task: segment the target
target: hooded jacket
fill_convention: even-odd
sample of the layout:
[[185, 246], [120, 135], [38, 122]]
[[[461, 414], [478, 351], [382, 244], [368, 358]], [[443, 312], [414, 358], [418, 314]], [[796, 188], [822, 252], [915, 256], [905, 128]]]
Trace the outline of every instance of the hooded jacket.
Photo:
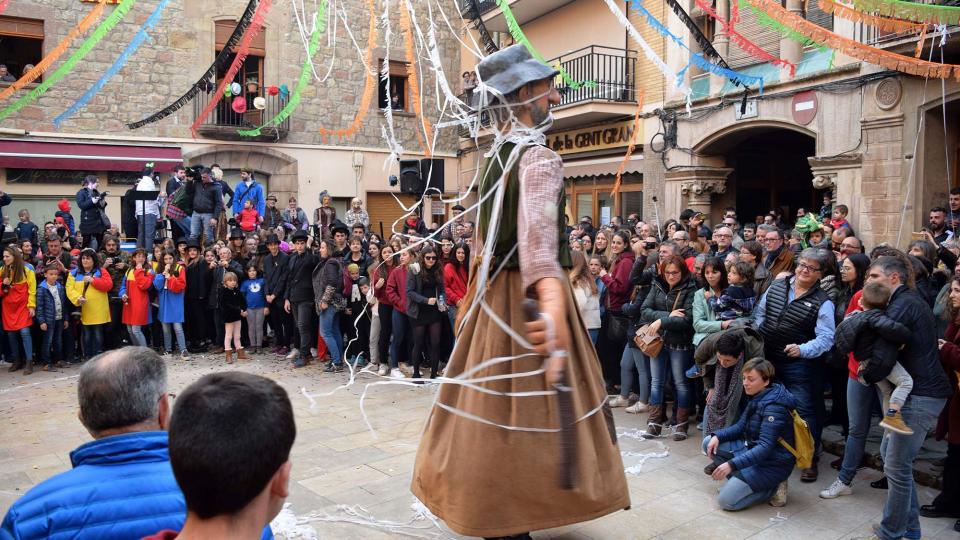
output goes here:
[[868, 384], [875, 384], [886, 377], [897, 361], [897, 349], [910, 338], [910, 330], [905, 326], [889, 318], [879, 308], [852, 313], [837, 326], [835, 333], [836, 352], [845, 357], [851, 351], [856, 361], [866, 363], [861, 375]]
[[791, 410], [796, 408], [796, 401], [792, 394], [779, 383], [771, 383], [768, 387], [752, 398], [736, 423], [713, 434], [722, 442], [744, 440], [748, 448], [738, 454], [729, 462], [734, 470], [734, 475], [747, 483], [754, 492], [773, 489], [789, 477], [796, 463], [794, 456], [777, 440], [782, 437], [790, 446], [795, 446], [792, 415]]
[[[62, 321], [69, 318], [69, 312], [65, 290], [62, 284], [58, 281], [51, 287], [44, 279], [37, 287], [35, 321], [39, 324], [44, 323], [51, 325], [58, 321]], [[56, 309], [54, 296], [59, 296], [61, 304], [61, 312], [59, 320], [56, 316]]]
[[[164, 430], [123, 434], [92, 441], [77, 448], [70, 455], [72, 469], [52, 477], [36, 486], [11, 506], [0, 528], [0, 537], [15, 539], [47, 538], [57, 540], [77, 538], [113, 538], [138, 539], [164, 529], [181, 530], [187, 516], [185, 502], [170, 465], [167, 434]], [[261, 538], [268, 539], [273, 537], [268, 525]]]

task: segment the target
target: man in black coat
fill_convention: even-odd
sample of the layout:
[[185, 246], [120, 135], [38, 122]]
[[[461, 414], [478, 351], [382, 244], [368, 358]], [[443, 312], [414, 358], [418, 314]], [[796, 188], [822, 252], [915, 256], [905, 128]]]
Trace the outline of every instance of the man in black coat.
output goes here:
[[269, 322], [274, 334], [275, 340], [273, 352], [281, 356], [288, 354], [293, 330], [293, 321], [290, 313], [283, 309], [286, 283], [289, 272], [289, 256], [279, 250], [280, 242], [278, 236], [270, 233], [265, 241], [268, 253], [263, 259], [264, 281], [264, 291], [270, 312]]
[[292, 238], [295, 250], [288, 260], [289, 271], [284, 289], [284, 309], [287, 313], [292, 314], [299, 338], [299, 350], [290, 352], [295, 354], [294, 359], [294, 367], [304, 367], [311, 359], [310, 348], [315, 345], [317, 326], [312, 277], [313, 271], [319, 263], [319, 259], [313, 252], [306, 250], [307, 236], [304, 231], [298, 231]]

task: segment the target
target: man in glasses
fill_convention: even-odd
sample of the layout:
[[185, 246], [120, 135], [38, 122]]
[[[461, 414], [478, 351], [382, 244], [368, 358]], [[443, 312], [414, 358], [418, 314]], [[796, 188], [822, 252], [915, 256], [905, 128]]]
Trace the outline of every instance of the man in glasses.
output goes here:
[[[833, 303], [819, 285], [830, 251], [818, 248], [809, 248], [801, 251], [794, 276], [775, 280], [759, 301], [755, 309], [755, 324], [764, 339], [765, 357], [775, 365], [777, 378], [796, 398], [798, 412], [808, 425], [818, 448], [825, 412], [821, 370], [833, 344], [835, 327]], [[818, 467], [816, 459], [812, 467], [802, 471], [801, 482], [815, 482], [818, 477]]]
[[721, 226], [713, 233], [713, 239], [716, 244], [711, 250], [711, 256], [725, 258], [731, 253], [736, 253], [737, 251], [732, 244], [733, 238], [733, 232], [729, 227]]
[[774, 280], [785, 276], [781, 275], [792, 273], [794, 268], [794, 255], [792, 251], [786, 248], [782, 231], [771, 225], [763, 225], [758, 228], [757, 237], [763, 245], [765, 255], [763, 263], [768, 272], [768, 276], [762, 284], [760, 294], [767, 290]]

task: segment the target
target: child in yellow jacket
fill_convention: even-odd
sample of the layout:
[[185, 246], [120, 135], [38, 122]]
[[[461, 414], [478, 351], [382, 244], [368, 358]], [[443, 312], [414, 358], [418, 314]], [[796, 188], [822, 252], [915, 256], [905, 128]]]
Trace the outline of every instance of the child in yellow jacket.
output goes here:
[[87, 248], [81, 252], [78, 267], [70, 272], [67, 279], [66, 294], [71, 303], [79, 307], [81, 312], [83, 358], [88, 359], [102, 353], [103, 335], [103, 326], [111, 321], [108, 298], [107, 293], [113, 288], [113, 282], [109, 272], [102, 271], [99, 257], [94, 250]]

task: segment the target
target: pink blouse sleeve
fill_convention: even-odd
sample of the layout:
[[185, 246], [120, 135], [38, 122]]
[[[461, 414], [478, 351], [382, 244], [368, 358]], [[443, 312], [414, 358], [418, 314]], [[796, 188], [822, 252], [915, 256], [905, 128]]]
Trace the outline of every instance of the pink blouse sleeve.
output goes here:
[[558, 223], [565, 209], [558, 208], [559, 195], [563, 187], [562, 160], [553, 150], [540, 146], [533, 146], [524, 154], [519, 164], [520, 192], [520, 201], [518, 211], [518, 242], [519, 260], [524, 290], [543, 278], [554, 277], [563, 279], [565, 275], [558, 261]]

